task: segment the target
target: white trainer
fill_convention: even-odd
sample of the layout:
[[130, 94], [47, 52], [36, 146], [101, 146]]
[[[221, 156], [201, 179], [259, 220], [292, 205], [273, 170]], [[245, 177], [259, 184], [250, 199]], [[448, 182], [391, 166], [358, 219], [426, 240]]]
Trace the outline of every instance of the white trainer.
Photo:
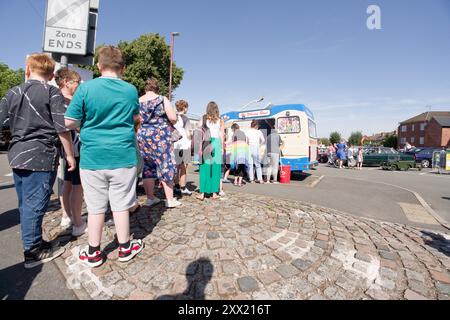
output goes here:
[[61, 221], [60, 226], [64, 228], [70, 227], [72, 225], [72, 221], [70, 217], [66, 216], [65, 218], [64, 215], [61, 219]]
[[190, 191], [186, 188], [182, 189], [181, 188], [181, 193], [185, 195], [192, 195], [192, 192]]
[[155, 197], [155, 198], [151, 200], [152, 199], [147, 199], [145, 203], [146, 204], [144, 205], [149, 207], [157, 204], [161, 202], [161, 200], [159, 198]]
[[77, 237], [82, 235], [88, 231], [88, 225], [84, 221], [82, 225], [78, 227], [74, 225], [73, 224], [72, 231], [72, 236], [73, 236]]
[[178, 200], [174, 198], [175, 199], [167, 200], [166, 201], [166, 207], [169, 208], [174, 208], [180, 206], [182, 203], [178, 201]]

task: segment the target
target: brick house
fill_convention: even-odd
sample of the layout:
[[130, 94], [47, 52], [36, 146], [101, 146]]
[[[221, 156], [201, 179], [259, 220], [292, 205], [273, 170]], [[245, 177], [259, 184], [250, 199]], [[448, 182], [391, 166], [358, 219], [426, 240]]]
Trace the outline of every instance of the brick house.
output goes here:
[[399, 123], [398, 132], [398, 148], [402, 148], [407, 143], [416, 147], [434, 147], [449, 146], [449, 132], [450, 112], [437, 111], [429, 112], [425, 112], [419, 115]]

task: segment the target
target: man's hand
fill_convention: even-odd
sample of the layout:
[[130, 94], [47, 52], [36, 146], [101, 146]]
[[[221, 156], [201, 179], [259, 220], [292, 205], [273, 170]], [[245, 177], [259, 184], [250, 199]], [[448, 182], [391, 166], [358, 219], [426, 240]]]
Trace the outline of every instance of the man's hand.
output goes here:
[[76, 161], [74, 157], [72, 156], [67, 156], [66, 159], [68, 170], [70, 172], [74, 171], [76, 168]]

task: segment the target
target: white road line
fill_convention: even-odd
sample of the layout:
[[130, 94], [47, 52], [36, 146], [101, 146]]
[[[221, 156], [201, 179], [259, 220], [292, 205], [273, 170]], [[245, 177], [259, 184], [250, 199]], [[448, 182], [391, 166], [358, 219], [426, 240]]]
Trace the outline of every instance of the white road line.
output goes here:
[[13, 173], [8, 173], [10, 174], [6, 174], [5, 177], [12, 177], [13, 175]]

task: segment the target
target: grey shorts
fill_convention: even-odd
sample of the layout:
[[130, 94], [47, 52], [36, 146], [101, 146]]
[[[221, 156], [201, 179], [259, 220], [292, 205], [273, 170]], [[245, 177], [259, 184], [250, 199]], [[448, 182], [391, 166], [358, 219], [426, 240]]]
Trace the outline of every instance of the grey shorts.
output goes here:
[[136, 192], [137, 170], [135, 166], [131, 168], [122, 168], [110, 170], [92, 170], [80, 169], [80, 176], [84, 192], [84, 196], [87, 208], [89, 214], [100, 214], [105, 213], [108, 208], [108, 201], [113, 212], [127, 211], [136, 204]]
[[179, 165], [183, 163], [186, 164], [188, 164], [193, 161], [191, 161], [192, 156], [191, 155], [191, 150], [190, 148], [188, 149], [174, 149], [175, 161], [177, 165]]

